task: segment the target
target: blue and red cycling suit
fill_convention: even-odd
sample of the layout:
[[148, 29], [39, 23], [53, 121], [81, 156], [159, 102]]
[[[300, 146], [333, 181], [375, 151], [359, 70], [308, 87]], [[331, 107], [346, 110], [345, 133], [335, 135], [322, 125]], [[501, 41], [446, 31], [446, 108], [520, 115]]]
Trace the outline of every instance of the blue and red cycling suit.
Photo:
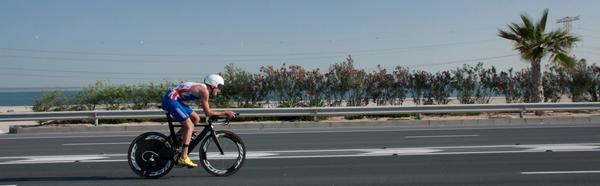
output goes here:
[[190, 116], [193, 111], [190, 107], [183, 102], [185, 101], [196, 100], [200, 99], [200, 98], [192, 94], [191, 90], [190, 90], [193, 85], [199, 85], [206, 86], [202, 83], [190, 82], [186, 82], [180, 84], [173, 88], [169, 88], [165, 95], [163, 96], [162, 101], [162, 108], [173, 116], [175, 121], [180, 122], [187, 120]]

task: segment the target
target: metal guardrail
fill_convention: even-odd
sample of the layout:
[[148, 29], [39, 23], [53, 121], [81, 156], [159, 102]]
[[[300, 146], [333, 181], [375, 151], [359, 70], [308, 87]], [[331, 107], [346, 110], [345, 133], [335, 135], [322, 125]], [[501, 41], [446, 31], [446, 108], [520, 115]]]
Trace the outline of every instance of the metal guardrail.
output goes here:
[[[240, 117], [281, 117], [304, 116], [312, 116], [316, 118], [320, 116], [339, 116], [362, 115], [410, 114], [427, 113], [453, 113], [476, 112], [514, 112], [523, 113], [529, 111], [562, 111], [585, 110], [600, 110], [600, 102], [584, 102], [582, 103], [531, 103], [509, 104], [466, 104], [444, 105], [421, 105], [399, 106], [374, 106], [352, 107], [320, 107], [298, 108], [245, 108], [217, 109], [218, 110], [230, 110], [240, 113]], [[94, 120], [97, 125], [99, 120], [106, 119], [142, 119], [165, 118], [163, 110], [134, 110], [102, 111], [81, 111], [59, 112], [36, 112], [14, 113], [0, 113], [0, 122], [5, 121], [34, 121], [57, 120], [83, 120], [87, 119]], [[202, 110], [195, 110], [203, 117]]]

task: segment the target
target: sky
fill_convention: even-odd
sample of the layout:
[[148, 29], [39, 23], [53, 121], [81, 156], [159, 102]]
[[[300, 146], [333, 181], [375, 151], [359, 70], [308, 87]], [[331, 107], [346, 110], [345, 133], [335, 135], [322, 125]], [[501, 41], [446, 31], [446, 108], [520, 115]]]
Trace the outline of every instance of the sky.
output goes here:
[[370, 72], [376, 70], [378, 65], [391, 71], [398, 65], [415, 70], [424, 70], [434, 73], [439, 71], [456, 69], [464, 64], [474, 65], [481, 61], [486, 67], [494, 66], [500, 70], [512, 68], [519, 70], [527, 67], [528, 63], [520, 59], [509, 41], [497, 36], [498, 29], [505, 29], [510, 22], [520, 22], [519, 14], [524, 13], [538, 21], [545, 7], [549, 9], [548, 29], [563, 28], [563, 24], [555, 23], [559, 18], [579, 16], [579, 20], [572, 22], [571, 32], [582, 39], [572, 51], [577, 58], [584, 58], [590, 63], [600, 63], [600, 1], [594, 0], [565, 1], [561, 0], [335, 0], [230, 0], [208, 1], [200, 0], [184, 1], [144, 0], [1, 0], [0, 6], [0, 90], [37, 87], [84, 87], [99, 81], [115, 84], [144, 84], [165, 81], [201, 81], [206, 74], [223, 72], [225, 65], [230, 64], [249, 72], [258, 73], [262, 66], [300, 65], [308, 70], [319, 69], [324, 74], [332, 64], [343, 62], [348, 55], [353, 57], [355, 67]]

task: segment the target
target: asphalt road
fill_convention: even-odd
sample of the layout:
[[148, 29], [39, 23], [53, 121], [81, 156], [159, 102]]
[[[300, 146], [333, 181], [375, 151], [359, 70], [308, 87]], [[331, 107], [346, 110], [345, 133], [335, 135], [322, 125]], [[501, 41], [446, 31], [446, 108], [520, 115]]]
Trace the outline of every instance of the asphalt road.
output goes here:
[[248, 150], [248, 158], [240, 171], [230, 177], [212, 177], [201, 168], [195, 169], [175, 168], [163, 178], [154, 180], [140, 179], [130, 170], [125, 158], [129, 142], [141, 133], [93, 133], [0, 135], [0, 185], [179, 185], [184, 184], [209, 185], [412, 185], [600, 185], [600, 124], [586, 125], [542, 125], [499, 127], [490, 126], [465, 128], [460, 127], [412, 128], [393, 127], [379, 128], [333, 128], [248, 130], [233, 130], [243, 138]]

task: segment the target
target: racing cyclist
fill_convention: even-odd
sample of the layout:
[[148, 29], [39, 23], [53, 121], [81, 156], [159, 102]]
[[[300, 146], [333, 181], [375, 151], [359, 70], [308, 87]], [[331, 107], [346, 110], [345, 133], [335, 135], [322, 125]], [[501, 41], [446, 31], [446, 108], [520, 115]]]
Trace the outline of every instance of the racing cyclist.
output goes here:
[[221, 91], [224, 85], [224, 80], [220, 75], [214, 74], [204, 77], [204, 83], [186, 82], [180, 84], [173, 88], [169, 88], [167, 92], [162, 99], [162, 108], [172, 116], [175, 121], [181, 123], [182, 127], [179, 132], [182, 134], [182, 147], [180, 155], [177, 161], [178, 164], [189, 168], [194, 168], [198, 166], [188, 157], [189, 145], [195, 124], [199, 123], [200, 119], [199, 115], [183, 102], [185, 101], [196, 100], [200, 100], [201, 106], [206, 117], [215, 116], [225, 116], [229, 119], [233, 119], [235, 117], [235, 113], [231, 111], [218, 112], [210, 109], [209, 102], [210, 96], [217, 96]]

